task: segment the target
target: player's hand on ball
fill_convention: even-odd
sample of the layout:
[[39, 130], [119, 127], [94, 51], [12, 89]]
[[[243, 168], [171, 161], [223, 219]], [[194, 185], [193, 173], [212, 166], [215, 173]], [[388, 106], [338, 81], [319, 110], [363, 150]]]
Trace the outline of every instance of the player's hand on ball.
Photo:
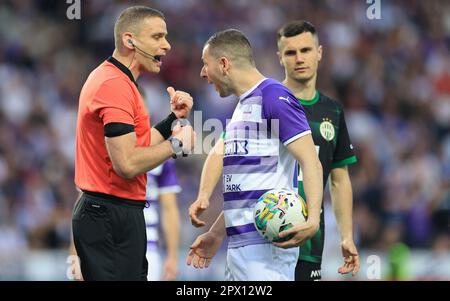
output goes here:
[[167, 87], [167, 91], [170, 97], [170, 101], [171, 111], [175, 114], [177, 118], [186, 118], [188, 117], [193, 105], [193, 99], [189, 93], [182, 91], [176, 90], [172, 87]]
[[287, 230], [280, 232], [279, 236], [281, 239], [285, 240], [281, 242], [273, 242], [273, 245], [283, 248], [288, 248], [297, 247], [315, 235], [319, 228], [319, 222], [309, 220], [304, 223], [300, 225], [295, 226]]
[[194, 267], [202, 269], [203, 267], [208, 268], [210, 264], [213, 257], [214, 257], [221, 245], [223, 238], [211, 232], [207, 232], [197, 237], [197, 238], [191, 246], [187, 258], [187, 266], [193, 264]]
[[200, 227], [205, 226], [206, 223], [198, 217], [209, 207], [209, 199], [205, 198], [201, 198], [199, 197], [198, 199], [193, 202], [189, 208], [189, 215], [192, 225], [196, 227]]
[[352, 272], [352, 276], [354, 276], [358, 273], [360, 265], [359, 262], [359, 258], [357, 250], [353, 240], [349, 239], [341, 241], [341, 247], [342, 253], [344, 260], [344, 264], [337, 270], [341, 274], [346, 274]]

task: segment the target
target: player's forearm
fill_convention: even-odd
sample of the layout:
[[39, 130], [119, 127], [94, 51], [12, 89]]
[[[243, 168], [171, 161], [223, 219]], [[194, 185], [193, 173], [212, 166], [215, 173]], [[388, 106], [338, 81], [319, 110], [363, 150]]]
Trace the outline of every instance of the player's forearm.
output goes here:
[[351, 182], [348, 173], [345, 168], [345, 171], [339, 171], [340, 176], [336, 175], [336, 171], [334, 170], [332, 171], [330, 179], [330, 188], [331, 202], [333, 209], [335, 215], [339, 229], [341, 240], [349, 239], [353, 240], [352, 208], [353, 201], [352, 196], [352, 191]]
[[179, 212], [178, 207], [176, 201], [176, 193], [168, 193], [160, 196], [160, 201], [162, 205], [162, 223], [164, 234], [165, 239], [167, 246], [167, 257], [172, 258], [176, 260], [178, 255], [179, 237], [180, 226], [179, 225]]
[[308, 220], [319, 223], [320, 219], [320, 212], [322, 203], [323, 193], [323, 182], [322, 167], [319, 160], [311, 161], [306, 164], [302, 163], [303, 178], [305, 195], [307, 200], [308, 216]]
[[224, 144], [222, 139], [220, 139], [208, 155], [203, 167], [200, 182], [198, 197], [199, 198], [209, 199], [211, 196], [219, 180], [222, 175], [223, 167], [223, 152]]
[[209, 231], [209, 232], [213, 233], [216, 237], [222, 238], [225, 236], [226, 232], [224, 216], [223, 210], [214, 223], [211, 227]]
[[289, 144], [287, 147], [289, 151], [299, 163], [302, 169], [305, 194], [307, 200], [308, 214], [308, 221], [310, 221], [318, 224], [320, 221], [320, 213], [323, 194], [323, 174], [322, 167], [320, 162], [312, 139], [312, 135], [308, 134], [308, 135], [303, 136]]

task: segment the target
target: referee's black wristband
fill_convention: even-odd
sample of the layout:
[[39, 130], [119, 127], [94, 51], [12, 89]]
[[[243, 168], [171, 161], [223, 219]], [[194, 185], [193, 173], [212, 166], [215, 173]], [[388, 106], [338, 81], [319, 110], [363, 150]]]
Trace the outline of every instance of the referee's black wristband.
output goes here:
[[164, 138], [166, 141], [172, 134], [172, 123], [177, 119], [176, 115], [172, 112], [168, 117], [154, 126], [154, 128], [160, 132], [160, 133]]

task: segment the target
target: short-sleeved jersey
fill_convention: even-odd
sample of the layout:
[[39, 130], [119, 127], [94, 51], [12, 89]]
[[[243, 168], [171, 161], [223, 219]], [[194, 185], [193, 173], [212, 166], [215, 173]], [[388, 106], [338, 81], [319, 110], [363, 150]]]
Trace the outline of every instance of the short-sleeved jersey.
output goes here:
[[160, 212], [159, 199], [160, 195], [166, 193], [178, 193], [182, 190], [178, 183], [175, 165], [173, 160], [168, 160], [162, 164], [147, 173], [147, 189], [146, 199], [149, 204], [149, 206], [144, 209], [144, 215], [146, 224], [147, 238], [147, 250], [149, 251], [154, 249], [158, 246], [159, 238], [159, 232], [160, 221], [159, 216]]
[[76, 143], [75, 184], [80, 190], [103, 193], [121, 198], [145, 201], [146, 174], [142, 174], [130, 179], [121, 178], [114, 170], [105, 145], [104, 126], [109, 123], [125, 123], [133, 126], [137, 138], [135, 146], [149, 146], [151, 129], [149, 115], [129, 69], [111, 57], [90, 73], [80, 93], [77, 124]]
[[223, 162], [223, 177], [224, 215], [227, 235], [229, 236], [229, 248], [238, 247], [253, 244], [269, 243], [256, 231], [253, 221], [253, 207], [259, 197], [268, 190], [276, 188], [283, 188], [294, 189], [295, 169], [295, 160], [288, 151], [286, 145], [305, 135], [310, 134], [310, 130], [302, 107], [297, 101], [294, 95], [282, 84], [272, 79], [265, 79], [241, 96], [231, 119], [227, 124], [224, 138], [225, 150]]
[[[317, 91], [315, 97], [311, 101], [297, 100], [302, 104], [312, 132], [313, 138], [323, 170], [323, 184], [325, 188], [330, 173], [333, 168], [341, 167], [355, 163], [357, 160], [349, 136], [345, 120], [343, 108], [341, 104], [322, 94]], [[320, 228], [316, 235], [310, 240], [300, 247], [300, 259], [313, 262], [320, 262], [323, 250], [325, 225], [324, 222], [323, 201], [322, 206]], [[303, 185], [303, 179], [300, 167], [298, 174], [298, 183], [299, 193], [306, 201]]]

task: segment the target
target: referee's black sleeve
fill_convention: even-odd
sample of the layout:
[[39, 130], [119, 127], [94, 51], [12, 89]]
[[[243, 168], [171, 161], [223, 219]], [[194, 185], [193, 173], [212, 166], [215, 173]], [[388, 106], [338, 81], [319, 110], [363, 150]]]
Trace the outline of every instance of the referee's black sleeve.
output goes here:
[[124, 123], [120, 123], [112, 122], [114, 123], [109, 123], [104, 126], [104, 136], [105, 136], [109, 138], [115, 137], [127, 134], [135, 131], [134, 125]]

